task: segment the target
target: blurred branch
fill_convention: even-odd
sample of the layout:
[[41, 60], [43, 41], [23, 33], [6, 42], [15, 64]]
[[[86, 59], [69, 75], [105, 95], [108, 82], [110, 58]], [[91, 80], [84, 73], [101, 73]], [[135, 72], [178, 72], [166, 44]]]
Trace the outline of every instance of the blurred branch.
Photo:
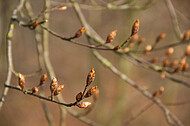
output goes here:
[[177, 21], [177, 16], [175, 10], [175, 8], [174, 8], [172, 3], [171, 0], [165, 0], [165, 2], [168, 8], [169, 12], [170, 13], [173, 26], [175, 33], [177, 38], [180, 39], [181, 37], [181, 32], [179, 26], [178, 19]]
[[[6, 55], [7, 59], [7, 78], [5, 82], [5, 86], [6, 84], [8, 85], [10, 84], [12, 73], [11, 71], [13, 67], [12, 58], [12, 40], [14, 29], [14, 23], [16, 16], [17, 18], [17, 13], [23, 8], [25, 0], [20, 0], [20, 2], [17, 7], [13, 10], [13, 12], [10, 22], [8, 30], [7, 37], [6, 39], [7, 43], [6, 47], [7, 51]], [[5, 101], [6, 96], [8, 92], [8, 88], [6, 87], [3, 88], [3, 92], [0, 102], [0, 111], [3, 105], [4, 100]]]

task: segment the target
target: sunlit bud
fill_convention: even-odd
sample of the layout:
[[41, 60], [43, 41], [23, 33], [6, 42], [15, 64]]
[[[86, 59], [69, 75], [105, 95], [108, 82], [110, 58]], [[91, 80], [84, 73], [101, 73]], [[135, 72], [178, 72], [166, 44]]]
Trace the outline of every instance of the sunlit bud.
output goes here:
[[47, 78], [47, 73], [45, 73], [41, 78], [39, 86], [43, 85]]
[[175, 72], [178, 72], [182, 70], [183, 69], [183, 65], [181, 64], [179, 64], [177, 68], [176, 67]]
[[80, 38], [78, 37], [82, 36], [86, 29], [84, 26], [83, 28], [79, 29], [75, 34], [74, 38]]
[[64, 87], [64, 85], [61, 85], [57, 87], [54, 93], [54, 96], [58, 95], [62, 90]]
[[130, 43], [135, 42], [137, 40], [138, 40], [139, 37], [138, 34], [136, 34], [132, 36], [130, 40]]
[[164, 72], [161, 73], [161, 77], [163, 80], [166, 76], [166, 73]]
[[96, 101], [99, 97], [99, 89], [97, 88], [94, 94], [94, 101]]
[[162, 85], [159, 90], [161, 94], [162, 93], [164, 92], [164, 87]]
[[148, 54], [152, 49], [152, 46], [151, 45], [147, 45], [145, 48], [144, 54]]
[[139, 19], [137, 19], [133, 25], [132, 30], [131, 36], [133, 36], [138, 32], [139, 28]]
[[168, 48], [166, 55], [169, 56], [173, 54], [174, 52], [174, 48]]
[[34, 29], [40, 24], [36, 21], [35, 21], [30, 28], [33, 29]]
[[174, 60], [171, 64], [170, 67], [171, 69], [175, 69], [176, 65], [180, 62], [178, 60]]
[[167, 59], [166, 58], [163, 62], [163, 67], [167, 67], [169, 64], [169, 60]]
[[117, 33], [117, 30], [112, 31], [109, 35], [108, 35], [105, 43], [111, 43], [114, 39]]
[[138, 46], [139, 45], [145, 42], [146, 39], [145, 38], [141, 38], [138, 42]]
[[94, 67], [89, 73], [87, 77], [86, 84], [86, 88], [88, 86], [94, 81], [95, 77], [95, 74]]
[[189, 66], [186, 62], [183, 66], [183, 71], [188, 71]]
[[87, 91], [87, 92], [84, 97], [86, 98], [92, 96], [95, 92], [97, 88], [97, 86], [93, 87]]
[[127, 53], [131, 50], [129, 49], [131, 48], [127, 47], [125, 49], [124, 47], [124, 52]]
[[186, 56], [190, 56], [190, 46], [189, 44], [186, 48], [185, 54]]
[[183, 65], [186, 63], [186, 57], [184, 57], [180, 60], [180, 64]]
[[67, 6], [64, 6], [57, 9], [59, 10], [63, 11], [61, 10], [66, 10], [67, 8]]
[[87, 108], [92, 104], [89, 102], [82, 102], [80, 103], [79, 103], [76, 105], [80, 108]]
[[53, 78], [50, 85], [50, 89], [52, 93], [54, 92], [57, 86], [57, 81], [56, 77], [53, 77]]
[[19, 81], [19, 85], [22, 89], [23, 91], [25, 83], [25, 79], [23, 75], [20, 73], [18, 73]]
[[158, 96], [156, 95], [161, 95], [164, 91], [164, 87], [162, 86], [158, 89], [160, 90], [158, 90], [153, 93], [153, 97]]
[[33, 87], [32, 89], [32, 93], [36, 93], [40, 90], [36, 87]]
[[156, 42], [157, 43], [164, 39], [166, 36], [166, 34], [164, 33], [162, 33], [157, 37]]
[[156, 56], [155, 55], [151, 61], [151, 63], [156, 63], [158, 61], [158, 57]]
[[190, 37], [190, 30], [189, 30], [185, 32], [182, 40], [185, 41], [187, 41]]
[[82, 92], [81, 92], [77, 94], [76, 96], [76, 100], [78, 103], [81, 99], [82, 101]]
[[118, 44], [116, 47], [115, 46], [113, 50], [117, 51], [118, 49], [119, 51], [120, 47]]

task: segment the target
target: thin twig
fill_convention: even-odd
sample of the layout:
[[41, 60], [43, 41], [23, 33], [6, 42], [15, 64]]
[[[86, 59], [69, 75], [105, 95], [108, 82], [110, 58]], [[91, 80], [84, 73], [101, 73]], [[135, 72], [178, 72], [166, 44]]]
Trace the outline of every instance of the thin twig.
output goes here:
[[[11, 19], [8, 30], [6, 41], [7, 41], [7, 45], [6, 47], [7, 51], [6, 55], [7, 59], [7, 78], [5, 82], [5, 84], [8, 84], [6, 85], [10, 84], [12, 73], [11, 71], [13, 67], [12, 58], [12, 40], [14, 29], [14, 19], [16, 16], [16, 15], [23, 7], [25, 0], [20, 0], [20, 2], [16, 8], [14, 9]], [[6, 96], [8, 92], [8, 88], [6, 87], [3, 88], [3, 92], [0, 102], [0, 111], [3, 105], [4, 100], [5, 101]]]
[[177, 21], [177, 16], [175, 10], [175, 8], [174, 8], [172, 3], [171, 0], [165, 0], [165, 2], [168, 8], [169, 12], [170, 13], [173, 26], [175, 33], [177, 38], [180, 39], [181, 37], [181, 32], [179, 26], [178, 19]]

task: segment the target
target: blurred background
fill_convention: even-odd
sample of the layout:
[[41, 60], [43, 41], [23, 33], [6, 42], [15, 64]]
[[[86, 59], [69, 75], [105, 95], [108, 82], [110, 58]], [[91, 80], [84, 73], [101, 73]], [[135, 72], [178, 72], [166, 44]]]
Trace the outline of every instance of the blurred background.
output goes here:
[[[101, 64], [93, 55], [90, 49], [78, 46], [61, 40], [49, 34], [49, 44], [50, 58], [58, 80], [59, 84], [64, 84], [65, 86], [61, 94], [64, 99], [67, 103], [73, 102], [77, 93], [83, 90], [87, 75], [92, 68], [95, 68], [96, 76], [92, 86], [97, 85], [100, 91], [100, 96], [93, 109], [87, 116], [89, 119], [93, 120], [102, 125], [107, 126], [125, 126], [126, 122], [148, 104], [151, 102], [134, 88], [124, 82]], [[107, 35], [114, 30], [118, 30], [118, 33], [113, 43], [115, 46], [125, 41], [130, 34], [132, 25], [138, 17], [140, 20], [140, 29], [138, 33], [140, 38], [145, 37], [146, 41], [141, 47], [142, 50], [148, 44], [153, 44], [156, 38], [160, 33], [165, 32], [168, 36], [162, 41], [161, 45], [178, 42], [174, 32], [170, 15], [168, 9], [164, 0], [157, 0], [148, 8], [141, 10], [105, 10], [82, 9], [87, 21], [97, 32], [100, 36], [106, 40]], [[172, 103], [189, 100], [190, 90], [184, 86], [166, 79], [161, 79], [160, 74], [140, 67], [135, 65], [112, 52], [108, 51], [98, 51], [114, 64], [118, 69], [136, 82], [142, 87], [153, 93], [156, 90], [163, 85], [166, 91], [159, 98], [165, 103]], [[0, 114], [0, 126], [35, 126], [48, 125], [39, 99], [31, 96], [25, 95], [21, 92], [10, 89], [7, 97]], [[34, 31], [27, 28], [20, 27], [16, 22], [12, 46], [14, 67], [16, 71], [25, 74], [30, 74], [39, 69], [35, 37]], [[0, 76], [0, 94], [2, 94], [3, 85], [6, 78], [6, 69], [7, 65], [5, 53], [6, 53], [6, 36], [11, 15], [13, 10], [18, 4], [20, 0], [0, 0]], [[72, 7], [68, 7], [66, 11], [55, 11], [51, 13], [49, 23], [52, 30], [64, 36], [72, 36], [81, 26], [79, 21]], [[134, 126], [164, 126], [168, 125], [162, 111], [155, 105], [154, 105], [129, 125]], [[190, 0], [171, 0], [176, 10], [180, 29], [183, 33], [190, 28]], [[190, 104], [175, 106], [167, 106], [186, 126], [190, 125]], [[58, 126], [60, 116], [59, 107], [57, 104], [46, 102], [53, 116], [53, 123]], [[66, 126], [85, 126], [87, 125], [67, 113]], [[41, 74], [36, 74], [35, 76], [26, 78], [26, 87], [30, 88], [38, 84], [40, 79]], [[39, 14], [43, 7], [43, 0], [30, 0], [35, 15]], [[46, 96], [50, 95], [49, 87], [50, 81], [49, 77], [44, 86]], [[184, 51], [184, 47], [180, 47], [174, 52], [174, 57], [179, 57]], [[141, 56], [150, 60], [154, 55], [161, 56], [165, 53], [161, 51], [147, 56]], [[66, 1], [56, 0], [51, 1], [52, 7]], [[17, 76], [13, 76], [10, 84], [17, 85], [18, 81]], [[135, 4], [140, 5], [147, 2], [147, 0], [134, 0]], [[76, 41], [83, 43], [88, 43], [84, 35]], [[73, 109], [79, 112], [85, 112], [86, 110], [76, 107], [68, 108]], [[84, 0], [79, 3], [88, 4], [89, 0]]]

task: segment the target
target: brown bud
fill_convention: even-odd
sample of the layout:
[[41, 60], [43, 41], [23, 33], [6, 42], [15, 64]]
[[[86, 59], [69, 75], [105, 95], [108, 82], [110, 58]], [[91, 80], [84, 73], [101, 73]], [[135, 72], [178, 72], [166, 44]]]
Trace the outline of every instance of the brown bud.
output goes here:
[[39, 86], [43, 85], [47, 78], [47, 73], [43, 74], [45, 75], [42, 75]]
[[131, 50], [129, 49], [131, 48], [127, 47], [125, 49], [124, 47], [124, 52], [127, 53]]
[[76, 96], [76, 100], [78, 103], [81, 99], [82, 101], [82, 92], [79, 92]]
[[23, 75], [20, 73], [18, 73], [19, 81], [19, 85], [22, 89], [23, 91], [25, 83], [25, 79]]
[[167, 56], [169, 56], [173, 54], [174, 52], [174, 48], [168, 48], [166, 55]]
[[96, 101], [98, 99], [99, 95], [99, 89], [97, 88], [94, 94], [94, 101]]
[[182, 41], [187, 41], [190, 37], [190, 30], [189, 30], [185, 32], [183, 37]]
[[36, 21], [35, 21], [30, 28], [33, 29], [34, 29], [40, 24]]
[[117, 30], [112, 31], [109, 35], [108, 35], [105, 43], [111, 43], [114, 39], [117, 33]]
[[84, 26], [83, 28], [79, 29], [75, 34], [74, 38], [78, 38], [82, 36], [86, 29]]
[[153, 93], [153, 97], [158, 96], [156, 95], [161, 95], [164, 91], [164, 87], [162, 86], [158, 89], [160, 90], [158, 90]]
[[153, 97], [155, 97], [159, 94], [159, 90], [157, 90], [153, 93]]
[[86, 88], [88, 86], [94, 81], [95, 77], [95, 74], [94, 67], [89, 73], [86, 80]]
[[139, 29], [139, 19], [137, 19], [133, 25], [132, 29], [131, 36], [135, 35], [138, 31]]
[[56, 88], [58, 83], [56, 77], [53, 77], [52, 82], [51, 80], [50, 88], [52, 94], [54, 92]]
[[92, 104], [89, 102], [82, 102], [80, 103], [79, 103], [76, 105], [80, 108], [87, 108]]
[[159, 42], [166, 37], [166, 34], [164, 33], [162, 33], [157, 37], [156, 42], [157, 43]]
[[163, 67], [167, 67], [169, 64], [169, 60], [167, 59], [166, 58], [163, 62]]
[[87, 92], [84, 97], [86, 98], [92, 96], [95, 92], [97, 88], [97, 86], [90, 88]]
[[156, 56], [155, 55], [151, 61], [151, 63], [156, 63], [158, 61], [158, 57]]
[[176, 67], [175, 72], [178, 72], [182, 70], [183, 69], [183, 65], [181, 64], [179, 64], [177, 68]]
[[67, 8], [67, 6], [63, 6], [57, 9], [61, 11], [63, 10], [66, 10]]
[[117, 51], [118, 49], [119, 51], [120, 47], [118, 44], [117, 46], [115, 46], [113, 50]]
[[144, 54], [146, 55], [152, 50], [152, 46], [151, 45], [147, 45], [145, 48]]
[[136, 39], [137, 41], [139, 37], [138, 34], [136, 34], [132, 36], [130, 40], [130, 43], [132, 43], [136, 41]]
[[175, 69], [176, 65], [180, 62], [178, 60], [174, 60], [171, 64], [170, 67], [171, 69]]
[[187, 45], [185, 53], [186, 56], [190, 56], [190, 45]]
[[164, 72], [161, 73], [161, 77], [163, 80], [166, 76], [166, 73]]
[[188, 71], [189, 66], [186, 62], [183, 66], [183, 71]]
[[61, 85], [57, 87], [54, 93], [54, 96], [58, 95], [62, 90], [64, 87], [64, 85]]
[[186, 57], [184, 57], [180, 60], [180, 64], [183, 65], [186, 63]]
[[32, 89], [32, 93], [37, 93], [39, 91], [37, 87], [33, 87]]
[[134, 43], [130, 42], [128, 45], [129, 48], [132, 48], [134, 45]]
[[138, 42], [138, 46], [143, 43], [145, 42], [143, 41], [147, 40], [145, 38], [141, 38]]

